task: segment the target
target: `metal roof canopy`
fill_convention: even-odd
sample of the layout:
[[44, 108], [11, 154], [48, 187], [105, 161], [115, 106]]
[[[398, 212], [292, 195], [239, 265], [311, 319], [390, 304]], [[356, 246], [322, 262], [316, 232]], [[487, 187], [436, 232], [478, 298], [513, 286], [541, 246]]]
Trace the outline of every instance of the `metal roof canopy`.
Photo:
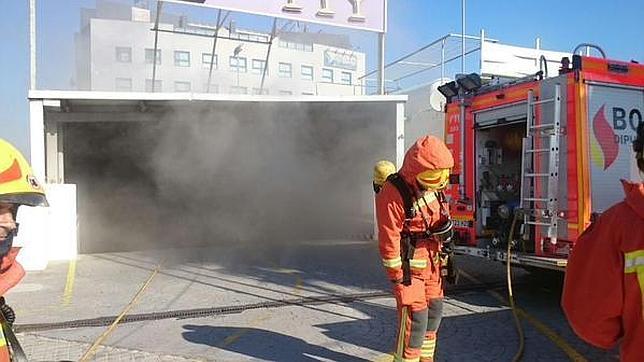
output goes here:
[[[440, 79], [445, 78], [447, 65], [461, 58], [462, 40], [463, 36], [460, 34], [450, 33], [397, 59], [385, 66], [385, 81], [388, 85], [390, 91], [394, 91], [413, 87], [413, 85], [407, 85], [401, 88], [401, 83], [406, 81], [409, 82], [416, 78], [427, 75], [431, 70], [440, 70]], [[472, 54], [480, 50], [482, 41], [495, 43], [499, 41], [495, 39], [486, 38], [483, 29], [480, 36], [465, 35], [465, 56]], [[377, 74], [377, 69], [369, 72], [364, 76], [358, 79], [372, 82], [376, 79], [368, 78]]]
[[339, 108], [350, 107], [354, 104], [377, 103], [392, 103], [392, 107], [398, 103], [404, 103], [408, 100], [406, 95], [387, 96], [335, 96], [323, 97], [299, 96], [291, 97], [259, 96], [194, 93], [99, 92], [89, 91], [31, 91], [29, 95], [31, 100], [42, 100], [45, 111], [45, 121], [61, 122], [65, 123], [74, 122], [136, 122], [157, 121], [159, 115], [171, 109], [178, 111], [184, 110], [189, 111], [196, 109], [242, 113], [249, 107], [268, 107], [267, 112], [273, 112], [276, 106], [288, 107], [302, 105], [314, 105], [334, 104]]
[[391, 123], [395, 126], [395, 134], [390, 135], [396, 144], [396, 162], [401, 165], [404, 154], [404, 107], [408, 97], [404, 95], [350, 96], [296, 96], [288, 97], [186, 93], [109, 92], [35, 90], [29, 92], [30, 114], [30, 137], [32, 166], [37, 177], [52, 183], [63, 182], [63, 178], [58, 176], [46, 177], [48, 173], [55, 175], [62, 173], [55, 164], [62, 164], [62, 160], [57, 158], [51, 148], [56, 149], [60, 133], [56, 125], [69, 122], [119, 122], [156, 121], [158, 115], [172, 108], [176, 110], [195, 108], [220, 110], [228, 112], [242, 112], [249, 107], [268, 107], [274, 113], [276, 105], [287, 108], [301, 105], [313, 107], [322, 107], [322, 112], [330, 106], [336, 105], [339, 110], [352, 111], [354, 105], [374, 105], [376, 112], [379, 105], [388, 104], [393, 109]]
[[291, 103], [297, 102], [308, 103], [353, 102], [403, 102], [407, 101], [407, 96], [403, 95], [376, 95], [354, 96], [278, 96], [256, 95], [215, 94], [203, 93], [167, 93], [135, 92], [114, 92], [92, 91], [69, 91], [47, 90], [31, 90], [28, 95], [29, 100], [101, 100], [130, 101], [192, 101], [243, 102], [259, 103], [264, 102]]

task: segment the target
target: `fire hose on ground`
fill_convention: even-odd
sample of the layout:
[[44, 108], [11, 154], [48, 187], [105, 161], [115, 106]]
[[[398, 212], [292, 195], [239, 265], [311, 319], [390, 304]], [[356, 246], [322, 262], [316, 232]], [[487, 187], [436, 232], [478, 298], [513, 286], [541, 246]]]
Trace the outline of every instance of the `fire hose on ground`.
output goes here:
[[510, 305], [519, 339], [519, 346], [517, 352], [513, 358], [513, 362], [520, 361], [524, 351], [525, 343], [524, 332], [519, 317], [516, 305], [514, 299], [512, 278], [511, 265], [511, 255], [512, 241], [517, 221], [521, 217], [521, 213], [519, 211], [515, 211], [513, 220], [507, 240], [506, 269], [507, 282], [508, 300]]
[[143, 285], [128, 304], [112, 323], [106, 331], [101, 334], [79, 360], [81, 362], [89, 361], [95, 354], [97, 349], [101, 344], [116, 328], [119, 323], [125, 316], [134, 306], [138, 301], [138, 300], [150, 284], [154, 277], [158, 274], [160, 269], [163, 262], [160, 262]]

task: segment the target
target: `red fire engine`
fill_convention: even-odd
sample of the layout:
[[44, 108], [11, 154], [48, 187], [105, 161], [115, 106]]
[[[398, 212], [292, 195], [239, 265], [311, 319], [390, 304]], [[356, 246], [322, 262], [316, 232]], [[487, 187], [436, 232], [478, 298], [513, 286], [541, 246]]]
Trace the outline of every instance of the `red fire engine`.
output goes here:
[[592, 218], [624, 198], [619, 179], [639, 179], [631, 146], [638, 123], [644, 120], [644, 64], [573, 55], [572, 63], [564, 57], [558, 76], [548, 77], [543, 71], [523, 79], [482, 85], [476, 73], [461, 77], [441, 87], [441, 92], [448, 97], [445, 122], [445, 141], [453, 152], [456, 162], [448, 195], [455, 224], [457, 252], [505, 261], [507, 242], [512, 243], [514, 264], [562, 270], [577, 238], [589, 224]]

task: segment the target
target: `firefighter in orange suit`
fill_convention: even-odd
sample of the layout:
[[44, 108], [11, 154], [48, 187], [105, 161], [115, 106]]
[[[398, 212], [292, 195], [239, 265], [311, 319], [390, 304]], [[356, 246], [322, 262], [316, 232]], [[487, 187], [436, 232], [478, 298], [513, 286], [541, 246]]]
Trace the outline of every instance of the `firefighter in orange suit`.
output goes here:
[[[0, 362], [11, 361], [10, 353], [6, 337], [8, 325], [13, 323], [15, 316], [11, 308], [5, 304], [4, 295], [7, 291], [19, 283], [25, 274], [23, 267], [15, 260], [20, 248], [13, 247], [13, 240], [19, 230], [16, 221], [17, 212], [20, 205], [37, 206], [48, 206], [44, 191], [33, 175], [31, 168], [20, 152], [7, 142], [0, 138], [0, 309], [5, 319], [0, 330]], [[18, 347], [12, 346], [14, 350]]]
[[[644, 362], [644, 183], [622, 181], [626, 196], [625, 200], [615, 205], [602, 214], [579, 238], [571, 253], [567, 268], [562, 299], [562, 307], [569, 322], [576, 334], [587, 342], [598, 347], [608, 349], [612, 348], [621, 340], [621, 360], [628, 362]], [[644, 124], [640, 122], [634, 146], [639, 170], [644, 174]]]
[[410, 362], [415, 361], [433, 361], [436, 347], [437, 331], [442, 317], [443, 295], [443, 281], [441, 275], [441, 242], [448, 239], [445, 235], [451, 235], [451, 223], [446, 203], [441, 191], [448, 185], [450, 169], [455, 165], [452, 155], [444, 143], [436, 137], [426, 136], [419, 139], [407, 152], [400, 171], [389, 176], [381, 191], [376, 195], [376, 208], [378, 227], [380, 255], [388, 277], [392, 284], [398, 312], [398, 333], [394, 361]]

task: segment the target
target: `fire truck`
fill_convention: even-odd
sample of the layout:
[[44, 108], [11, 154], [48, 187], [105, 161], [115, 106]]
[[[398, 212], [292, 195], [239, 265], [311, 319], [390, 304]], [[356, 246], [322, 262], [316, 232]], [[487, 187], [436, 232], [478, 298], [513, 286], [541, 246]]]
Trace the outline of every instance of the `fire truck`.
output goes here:
[[455, 157], [455, 167], [447, 194], [455, 226], [456, 252], [507, 262], [507, 245], [511, 244], [510, 262], [521, 266], [565, 270], [568, 256], [579, 236], [596, 216], [624, 198], [620, 179], [640, 180], [632, 148], [638, 123], [643, 122], [644, 108], [644, 66], [635, 62], [612, 61], [605, 58], [573, 55], [572, 60], [564, 58], [556, 76], [547, 77], [547, 69], [525, 78], [484, 84], [476, 74], [462, 75], [439, 89], [447, 98], [445, 122], [445, 141]]

